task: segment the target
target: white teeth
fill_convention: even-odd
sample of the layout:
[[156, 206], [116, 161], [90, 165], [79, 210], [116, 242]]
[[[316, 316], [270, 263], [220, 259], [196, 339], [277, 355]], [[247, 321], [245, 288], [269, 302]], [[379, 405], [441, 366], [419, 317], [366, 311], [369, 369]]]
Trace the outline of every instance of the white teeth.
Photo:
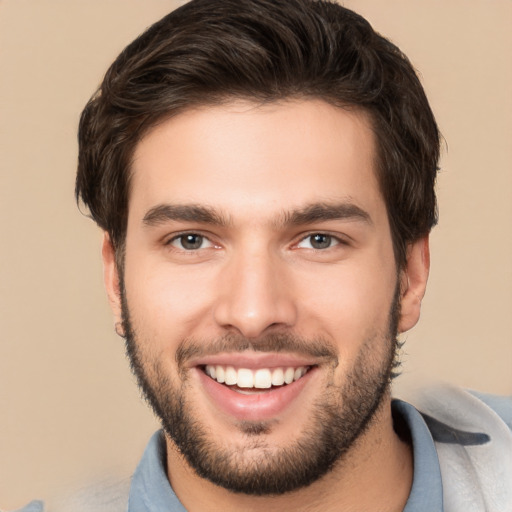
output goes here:
[[283, 385], [285, 381], [284, 378], [284, 372], [282, 368], [276, 368], [272, 373], [272, 379], [271, 381], [272, 385], [277, 386]]
[[309, 367], [298, 367], [276, 368], [272, 369], [262, 368], [254, 370], [243, 368], [236, 369], [232, 366], [214, 365], [206, 365], [205, 369], [205, 373], [218, 382], [231, 386], [236, 385], [241, 388], [269, 389], [273, 386], [281, 386], [285, 384], [290, 384], [305, 375], [308, 371]]
[[254, 387], [254, 376], [252, 371], [248, 369], [239, 369], [237, 375], [237, 383], [238, 387], [246, 388], [250, 388]]
[[229, 385], [233, 385], [237, 384], [237, 372], [232, 366], [228, 366], [225, 370], [225, 384]]
[[295, 372], [294, 368], [287, 368], [284, 373], [284, 382], [287, 384], [291, 384], [289, 383], [293, 382]]
[[217, 382], [222, 383], [226, 382], [225, 381], [225, 372], [224, 367], [223, 367], [219, 365], [219, 366], [216, 367], [216, 378]]
[[254, 387], [262, 389], [266, 389], [272, 387], [272, 380], [271, 371], [268, 369], [258, 369], [254, 375]]

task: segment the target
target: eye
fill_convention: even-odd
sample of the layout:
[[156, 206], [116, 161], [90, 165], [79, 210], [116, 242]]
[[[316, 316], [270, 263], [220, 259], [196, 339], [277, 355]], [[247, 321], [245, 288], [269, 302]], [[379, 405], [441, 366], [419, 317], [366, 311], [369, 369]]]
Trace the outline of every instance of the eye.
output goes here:
[[338, 239], [330, 235], [323, 233], [314, 233], [302, 239], [297, 246], [301, 248], [306, 248], [318, 250], [326, 249], [331, 247], [340, 243]]
[[186, 233], [175, 237], [170, 240], [168, 244], [179, 249], [190, 251], [201, 249], [214, 245], [205, 237], [196, 233]]

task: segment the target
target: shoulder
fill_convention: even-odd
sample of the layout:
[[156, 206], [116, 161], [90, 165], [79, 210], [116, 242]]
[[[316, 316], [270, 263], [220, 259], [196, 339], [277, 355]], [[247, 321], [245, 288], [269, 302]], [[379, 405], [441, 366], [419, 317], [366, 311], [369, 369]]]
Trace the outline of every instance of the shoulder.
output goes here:
[[125, 512], [127, 508], [131, 479], [126, 477], [126, 479], [113, 481], [105, 481], [82, 488], [69, 494], [57, 502], [48, 504], [48, 510], [44, 509], [44, 512]]
[[[45, 512], [44, 502], [38, 500], [34, 500], [29, 503], [20, 509], [18, 509], [12, 512]], [[3, 509], [0, 509], [0, 512], [3, 512]]]
[[435, 385], [414, 393], [409, 401], [425, 416], [431, 416], [450, 425], [456, 425], [473, 431], [475, 427], [488, 428], [500, 427], [508, 431], [512, 430], [512, 396], [501, 396], [469, 391], [449, 385]]
[[[45, 503], [39, 500], [32, 501], [23, 507], [11, 512], [121, 512], [125, 512], [127, 508], [128, 498], [131, 480], [129, 477], [125, 479], [113, 481], [104, 481], [69, 492], [65, 495]], [[0, 512], [6, 512], [1, 509]]]
[[510, 430], [512, 430], [512, 394], [508, 396], [504, 396], [481, 393], [474, 391], [470, 391], [469, 393], [477, 398], [487, 406], [490, 408], [503, 420]]
[[436, 386], [418, 393], [411, 402], [418, 409], [429, 429], [437, 451], [443, 482], [445, 510], [450, 511], [464, 510], [468, 512], [479, 511], [497, 512], [505, 510], [512, 502], [512, 417], [512, 397], [490, 395], [467, 391], [451, 386]]

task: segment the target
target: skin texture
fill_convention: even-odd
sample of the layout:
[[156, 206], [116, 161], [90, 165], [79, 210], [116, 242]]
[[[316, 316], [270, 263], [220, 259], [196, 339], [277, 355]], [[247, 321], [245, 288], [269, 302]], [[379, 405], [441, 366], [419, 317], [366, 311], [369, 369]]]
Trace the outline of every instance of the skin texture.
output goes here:
[[[105, 282], [116, 320], [129, 329], [144, 378], [159, 396], [178, 393], [194, 421], [204, 430], [211, 451], [236, 453], [231, 465], [248, 472], [302, 442], [321, 422], [315, 409], [351, 409], [350, 396], [386, 380], [394, 338], [390, 330], [394, 299], [399, 301], [398, 331], [403, 332], [416, 324], [428, 274], [428, 244], [426, 238], [409, 245], [407, 267], [397, 272], [387, 214], [374, 171], [375, 144], [369, 121], [363, 113], [335, 108], [321, 101], [305, 100], [259, 106], [245, 101], [190, 110], [155, 127], [138, 145], [134, 154], [124, 270], [125, 314], [123, 319], [119, 276], [108, 235], [104, 241]], [[182, 455], [174, 440], [167, 435], [169, 478], [176, 493], [188, 510], [323, 510], [403, 510], [413, 479], [411, 449], [399, 440], [392, 427], [389, 390], [385, 388], [366, 412], [365, 424], [352, 437], [330, 472], [306, 486], [279, 496], [253, 496], [233, 492], [201, 478]], [[290, 395], [272, 402], [271, 393], [261, 395], [262, 406], [247, 414], [239, 394], [217, 393], [200, 368], [209, 362], [259, 367], [306, 364], [313, 369]], [[319, 249], [312, 236], [319, 233], [332, 237]], [[314, 354], [313, 345], [326, 346], [325, 354]], [[274, 350], [271, 341], [279, 338], [287, 340]]]

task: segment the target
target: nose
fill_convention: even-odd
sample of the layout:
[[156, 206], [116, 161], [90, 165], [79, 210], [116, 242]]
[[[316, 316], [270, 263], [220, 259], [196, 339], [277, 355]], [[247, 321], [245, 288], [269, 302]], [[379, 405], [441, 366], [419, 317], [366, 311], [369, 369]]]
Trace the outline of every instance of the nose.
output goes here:
[[214, 313], [216, 323], [224, 329], [236, 331], [247, 338], [256, 338], [271, 330], [293, 326], [297, 318], [297, 310], [290, 275], [286, 268], [286, 263], [277, 256], [265, 251], [254, 250], [244, 252], [232, 257], [219, 276], [218, 293]]

